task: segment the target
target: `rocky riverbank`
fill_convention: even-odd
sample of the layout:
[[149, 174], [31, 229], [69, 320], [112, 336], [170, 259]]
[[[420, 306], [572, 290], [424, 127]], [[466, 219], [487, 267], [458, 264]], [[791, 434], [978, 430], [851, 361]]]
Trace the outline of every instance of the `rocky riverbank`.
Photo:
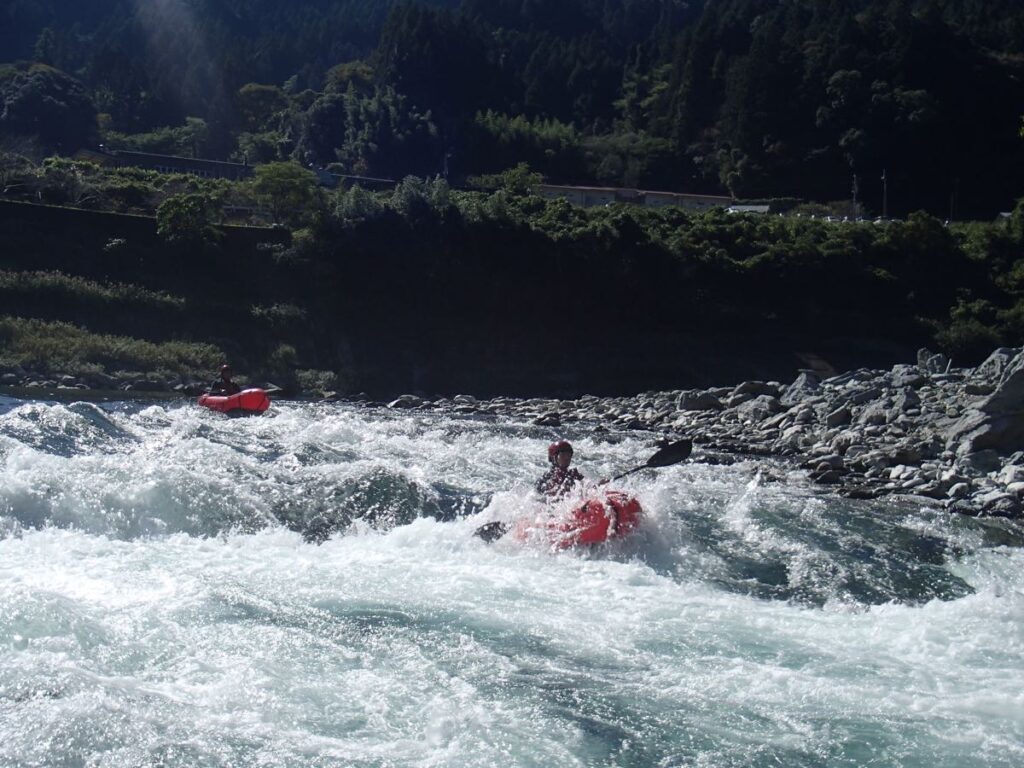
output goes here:
[[1024, 350], [1001, 347], [977, 368], [953, 368], [946, 357], [921, 350], [916, 364], [900, 364], [889, 370], [858, 370], [823, 379], [812, 371], [804, 371], [791, 383], [748, 381], [730, 387], [646, 393], [635, 397], [613, 398], [583, 397], [575, 400], [498, 398], [484, 401], [467, 395], [431, 400], [407, 394], [387, 404], [394, 409], [440, 410], [513, 417], [552, 427], [593, 424], [595, 429], [642, 429], [664, 433], [667, 438], [691, 437], [707, 461], [723, 454], [774, 457], [799, 465], [815, 481], [850, 497], [873, 498], [894, 494], [919, 497], [959, 513], [1016, 518], [1024, 517]]

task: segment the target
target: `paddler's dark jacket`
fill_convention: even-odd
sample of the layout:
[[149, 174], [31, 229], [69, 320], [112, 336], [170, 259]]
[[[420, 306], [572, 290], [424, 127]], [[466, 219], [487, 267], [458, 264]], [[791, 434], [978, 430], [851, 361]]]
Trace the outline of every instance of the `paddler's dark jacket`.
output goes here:
[[581, 473], [575, 468], [564, 469], [555, 466], [543, 475], [536, 484], [536, 490], [551, 499], [555, 500], [559, 499], [571, 491], [574, 485], [584, 479]]
[[209, 389], [209, 394], [214, 395], [232, 395], [241, 392], [240, 386], [230, 380], [226, 381], [218, 377], [211, 385]]

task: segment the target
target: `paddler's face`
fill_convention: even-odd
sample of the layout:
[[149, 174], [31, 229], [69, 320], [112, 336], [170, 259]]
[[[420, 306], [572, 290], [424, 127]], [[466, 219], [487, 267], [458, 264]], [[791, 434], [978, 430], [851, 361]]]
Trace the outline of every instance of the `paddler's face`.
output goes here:
[[555, 462], [558, 467], [564, 469], [568, 468], [572, 460], [573, 454], [572, 450], [567, 449], [563, 449], [556, 454]]

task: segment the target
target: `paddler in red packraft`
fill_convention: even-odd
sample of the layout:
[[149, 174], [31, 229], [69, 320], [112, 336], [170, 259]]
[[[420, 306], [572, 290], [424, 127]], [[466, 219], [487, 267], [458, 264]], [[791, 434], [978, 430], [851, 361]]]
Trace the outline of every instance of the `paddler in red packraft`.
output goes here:
[[225, 364], [220, 367], [219, 378], [215, 380], [211, 385], [209, 394], [230, 396], [241, 392], [241, 387], [232, 380], [232, 370], [229, 365]]
[[573, 489], [578, 483], [582, 483], [584, 479], [581, 473], [575, 468], [570, 468], [573, 455], [573, 448], [567, 440], [560, 440], [548, 446], [548, 461], [553, 465], [538, 481], [535, 486], [537, 491], [549, 500], [554, 501], [561, 499]]

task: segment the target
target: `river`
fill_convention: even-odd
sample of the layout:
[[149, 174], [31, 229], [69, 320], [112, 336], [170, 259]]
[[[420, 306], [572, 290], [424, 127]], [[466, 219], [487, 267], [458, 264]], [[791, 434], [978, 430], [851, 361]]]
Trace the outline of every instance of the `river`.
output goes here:
[[[482, 523], [532, 510], [529, 488], [545, 467], [545, 448], [557, 431], [512, 421], [323, 404], [275, 403], [267, 417], [232, 420], [185, 403], [58, 403], [0, 398], [0, 766], [545, 766], [1018, 766], [1024, 764], [1024, 549], [1004, 545], [1013, 524], [960, 518], [918, 503], [852, 501], [829, 496], [783, 465], [759, 459], [712, 466], [695, 457], [677, 466], [637, 473], [616, 485], [638, 497], [647, 513], [638, 534], [588, 551], [558, 551], [505, 539], [488, 545], [471, 534]], [[564, 434], [576, 444], [576, 465], [590, 478], [609, 476], [643, 463], [657, 447], [652, 433], [596, 433], [577, 428]]]

